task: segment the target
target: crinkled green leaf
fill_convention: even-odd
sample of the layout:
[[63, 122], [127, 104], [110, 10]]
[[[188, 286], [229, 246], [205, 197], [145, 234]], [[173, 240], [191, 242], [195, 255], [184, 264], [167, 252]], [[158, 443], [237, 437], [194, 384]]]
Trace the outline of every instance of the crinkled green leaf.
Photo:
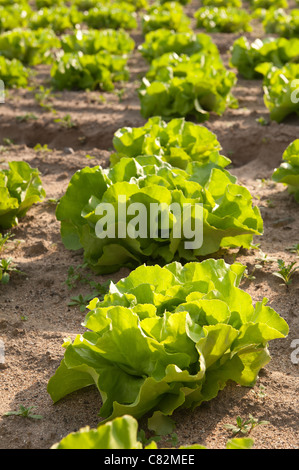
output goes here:
[[281, 67], [288, 62], [293, 62], [295, 63], [299, 61], [299, 40], [296, 38], [291, 39], [281, 38], [271, 38], [257, 39], [250, 43], [244, 35], [236, 40], [230, 50], [231, 55], [230, 62], [231, 66], [236, 67], [242, 76], [247, 79], [254, 79], [261, 78], [262, 75], [256, 69], [257, 66], [265, 62], [270, 63], [277, 67]]
[[9, 163], [9, 170], [0, 170], [0, 226], [5, 229], [6, 229], [18, 224], [18, 219], [24, 216], [33, 204], [37, 203], [43, 200], [45, 196], [45, 190], [43, 189], [38, 169], [33, 169], [27, 162], [19, 161], [13, 161]]
[[272, 63], [264, 63], [259, 65], [254, 69], [258, 72], [264, 75], [263, 82], [264, 98], [264, 102], [270, 113], [270, 119], [280, 123], [288, 116], [291, 114], [299, 115], [298, 83], [299, 77], [299, 64], [294, 64], [290, 62], [280, 68], [275, 67]]
[[201, 33], [196, 34], [192, 32], [180, 32], [174, 33], [173, 31], [162, 28], [146, 33], [145, 40], [138, 48], [144, 58], [150, 62], [155, 58], [169, 52], [174, 52], [178, 54], [182, 54], [191, 55], [201, 51], [208, 55], [217, 56], [219, 55], [219, 50], [212, 40], [207, 34]]
[[101, 416], [107, 420], [127, 414], [139, 418], [149, 412], [169, 416], [179, 407], [195, 407], [217, 396], [218, 392], [231, 380], [245, 386], [253, 386], [260, 370], [269, 362], [268, 342], [288, 335], [288, 324], [275, 311], [266, 305], [266, 300], [253, 305], [251, 297], [238, 287], [245, 269], [241, 264], [228, 265], [222, 260], [207, 259], [201, 263], [193, 262], [182, 265], [176, 262], [165, 266], [141, 266], [117, 283], [111, 283], [109, 291], [102, 301], [92, 300], [84, 324], [88, 331], [63, 344], [66, 349], [62, 363], [48, 383], [48, 391], [54, 402], [71, 392], [94, 383], [102, 397]]
[[[176, 260], [184, 259], [190, 261], [217, 251], [222, 246], [250, 246], [254, 235], [260, 235], [263, 230], [263, 224], [258, 208], [252, 206], [252, 199], [248, 190], [237, 184], [232, 176], [219, 166], [227, 163], [219, 156], [206, 163], [206, 158], [188, 163], [186, 170], [175, 168], [156, 156], [142, 156], [134, 158], [123, 157], [116, 165], [106, 170], [97, 167], [80, 170], [72, 177], [67, 190], [57, 207], [56, 215], [61, 224], [61, 234], [64, 245], [70, 250], [84, 248], [84, 258], [97, 273], [106, 273], [115, 271], [122, 266], [133, 268], [149, 260], [162, 259], [164, 264]], [[187, 222], [198, 229], [194, 236], [200, 237], [199, 227], [203, 226], [203, 241], [197, 239], [197, 245], [187, 246], [186, 242], [191, 239], [187, 236], [184, 226]], [[170, 229], [164, 234], [161, 220], [151, 217], [151, 208], [153, 204], [157, 206], [164, 203], [164, 216]], [[129, 209], [136, 203], [142, 206], [144, 213], [139, 214], [141, 222], [134, 227], [134, 214], [128, 214]], [[102, 216], [99, 211], [109, 203], [110, 215]], [[202, 214], [195, 212], [195, 204], [202, 204]], [[184, 205], [190, 205], [190, 215], [183, 214]], [[171, 204], [175, 204], [180, 213], [171, 210]], [[102, 226], [103, 220], [107, 222], [107, 232]], [[122, 197], [124, 202], [120, 203]]]
[[250, 14], [244, 9], [231, 6], [203, 6], [196, 11], [194, 15], [197, 25], [197, 27], [202, 28], [209, 32], [216, 32], [233, 33], [241, 31], [251, 31], [252, 29], [250, 23], [252, 18]]
[[296, 201], [299, 202], [299, 139], [296, 139], [288, 146], [284, 152], [282, 157], [282, 161], [279, 167], [275, 169], [272, 175], [272, 179], [276, 182], [286, 185], [290, 194], [293, 194]]
[[103, 425], [99, 425], [97, 429], [90, 429], [89, 427], [81, 428], [79, 431], [71, 433], [65, 437], [58, 443], [53, 445], [51, 449], [142, 449], [142, 444], [137, 439], [138, 422], [130, 415], [117, 418], [110, 422]]

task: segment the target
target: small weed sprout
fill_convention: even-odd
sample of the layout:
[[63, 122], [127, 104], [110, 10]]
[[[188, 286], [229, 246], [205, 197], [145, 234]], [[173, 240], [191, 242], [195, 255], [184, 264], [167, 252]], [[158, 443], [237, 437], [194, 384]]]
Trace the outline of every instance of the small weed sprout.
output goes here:
[[36, 407], [32, 406], [26, 407], [23, 405], [19, 405], [19, 410], [15, 411], [9, 411], [4, 414], [4, 416], [8, 416], [12, 415], [21, 416], [25, 418], [38, 419], [42, 419], [43, 417], [42, 415], [34, 414], [33, 415], [31, 411]]
[[250, 414], [248, 419], [243, 419], [239, 416], [237, 416], [236, 421], [236, 425], [232, 424], [223, 425], [227, 430], [231, 431], [233, 435], [236, 435], [240, 433], [249, 435], [256, 426], [261, 425], [269, 424], [269, 422], [267, 421], [259, 421]]
[[9, 283], [11, 273], [26, 274], [19, 270], [18, 270], [12, 259], [10, 257], [6, 259], [4, 258], [0, 260], [0, 283], [5, 284]]
[[292, 262], [288, 265], [286, 265], [284, 261], [282, 259], [278, 259], [277, 261], [279, 269], [279, 270], [274, 272], [273, 275], [283, 280], [286, 285], [287, 286], [288, 286], [292, 283], [293, 279], [292, 278], [295, 272], [299, 267], [299, 266], [295, 266], [297, 262]]

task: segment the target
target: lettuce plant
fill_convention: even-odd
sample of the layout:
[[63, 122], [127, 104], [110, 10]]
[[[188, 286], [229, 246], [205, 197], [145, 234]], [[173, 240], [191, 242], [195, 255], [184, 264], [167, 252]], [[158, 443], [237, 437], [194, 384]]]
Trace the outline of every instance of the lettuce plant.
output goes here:
[[31, 8], [25, 4], [15, 4], [3, 6], [0, 3], [0, 32], [7, 31], [18, 28], [22, 28], [27, 27], [28, 22], [28, 18], [31, 16], [32, 12]]
[[104, 51], [100, 51], [99, 53], [91, 55], [84, 55], [80, 52], [76, 53], [66, 53], [59, 57], [51, 68], [51, 80], [53, 87], [60, 90], [67, 89], [73, 90], [100, 89], [106, 91], [110, 91], [114, 89], [114, 82], [124, 80], [128, 80], [129, 74], [127, 67], [127, 56], [118, 56], [112, 55], [108, 52]]
[[[182, 5], [186, 5], [192, 1], [193, 0], [176, 0], [176, 2], [181, 4]], [[163, 4], [169, 1], [170, 0], [159, 0], [157, 1], [161, 4]]]
[[196, 34], [192, 32], [180, 32], [174, 33], [173, 31], [162, 28], [146, 34], [144, 42], [138, 48], [144, 58], [150, 62], [155, 58], [159, 57], [165, 53], [174, 52], [180, 55], [180, 54], [191, 55], [199, 52], [203, 52], [208, 55], [219, 56], [219, 51], [217, 47], [209, 36], [203, 33]]
[[46, 7], [48, 8], [56, 6], [60, 6], [64, 3], [63, 0], [35, 0], [34, 2], [37, 9], [38, 10], [39, 10]]
[[242, 31], [247, 32], [253, 30], [250, 24], [251, 16], [246, 10], [235, 7], [202, 7], [196, 11], [194, 15], [198, 28], [202, 28], [209, 32], [216, 32], [233, 33]]
[[296, 201], [299, 202], [299, 139], [296, 139], [287, 147], [282, 156], [282, 161], [279, 167], [275, 169], [273, 173], [272, 178], [275, 182], [281, 183], [287, 186], [289, 193], [293, 195]]
[[37, 169], [32, 169], [30, 165], [26, 162], [20, 161], [21, 162], [14, 161], [9, 163], [9, 169], [0, 171], [0, 227], [3, 229], [8, 229], [18, 224], [18, 219], [26, 215], [27, 212], [32, 205], [43, 200], [45, 196], [45, 190], [43, 189], [41, 180]]
[[23, 87], [25, 88], [28, 84], [28, 80], [30, 73], [29, 69], [24, 66], [19, 60], [15, 59], [9, 60], [4, 57], [0, 56], [0, 76], [4, 83], [7, 88], [16, 87]]
[[126, 415], [115, 419], [110, 422], [100, 425], [95, 429], [90, 429], [89, 427], [81, 428], [79, 431], [71, 433], [66, 436], [59, 442], [53, 445], [51, 449], [143, 449], [142, 443], [137, 439], [138, 423], [131, 415]]
[[80, 29], [71, 34], [66, 34], [61, 37], [61, 47], [63, 51], [68, 53], [81, 51], [83, 54], [90, 55], [96, 54], [101, 51], [109, 52], [109, 53], [117, 55], [131, 53], [135, 47], [135, 43], [128, 33], [122, 30], [115, 30], [111, 29], [97, 30], [88, 29], [84, 30]]
[[285, 337], [288, 333], [288, 324], [267, 303], [267, 299], [263, 299], [254, 306], [250, 295], [238, 287], [246, 267], [238, 263], [229, 266], [222, 260], [208, 259], [200, 263], [193, 262], [182, 265], [176, 262], [163, 266], [140, 266], [116, 284], [111, 283], [109, 292], [101, 302], [96, 298], [92, 300], [83, 325], [87, 330], [72, 341], [67, 339], [64, 344], [65, 353], [60, 365], [48, 382], [48, 391], [54, 403], [74, 391], [92, 385], [96, 386], [102, 398], [100, 416], [107, 420], [128, 414], [138, 419], [147, 413], [158, 411], [165, 415], [170, 415], [178, 408], [194, 408], [217, 396], [218, 392], [231, 380], [243, 386], [252, 387], [255, 383], [259, 372], [270, 360], [268, 341]]
[[287, 63], [281, 68], [276, 67], [269, 63], [264, 63], [256, 66], [256, 71], [264, 75], [263, 82], [264, 98], [264, 102], [270, 113], [270, 119], [280, 123], [288, 116], [295, 113], [295, 114], [299, 115], [299, 100], [298, 96], [299, 70], [299, 64]]
[[183, 118], [174, 119], [168, 122], [163, 121], [159, 116], [148, 119], [144, 126], [134, 128], [128, 127], [122, 128], [115, 132], [113, 139], [113, 145], [116, 152], [110, 156], [110, 163], [112, 166], [116, 163], [123, 157], [137, 157], [141, 155], [149, 155], [153, 154], [159, 156], [165, 161], [175, 167], [186, 169], [190, 162], [195, 161], [206, 163], [212, 162], [222, 168], [226, 167], [231, 161], [219, 153], [221, 146], [214, 133], [203, 126], [187, 121]]
[[246, 79], [255, 79], [263, 77], [255, 68], [260, 64], [266, 62], [272, 63], [275, 67], [281, 67], [288, 62], [299, 62], [299, 39], [295, 38], [290, 39], [282, 38], [271, 38], [257, 39], [250, 43], [246, 37], [242, 36], [235, 41], [230, 51], [231, 54], [230, 65], [237, 68], [239, 73]]
[[72, 30], [77, 25], [81, 24], [83, 20], [83, 14], [74, 7], [56, 6], [52, 8], [43, 8], [32, 15], [28, 23], [29, 28], [33, 30], [43, 28], [49, 28], [54, 29], [55, 33], [60, 34], [68, 30]]
[[[137, 10], [143, 9], [147, 9], [149, 5], [147, 0], [126, 0], [126, 2], [125, 3], [130, 5], [134, 7]], [[108, 4], [109, 2], [111, 0], [108, 0]]]
[[277, 8], [273, 7], [266, 11], [262, 23], [266, 34], [276, 34], [279, 36], [289, 38], [298, 38], [299, 32], [299, 9], [293, 9], [288, 12], [282, 8]]
[[[101, 5], [102, 6], [107, 6], [111, 5], [112, 2], [109, 0], [74, 0], [74, 3], [79, 10], [83, 11], [87, 11], [91, 9], [91, 8], [98, 7], [100, 3]], [[147, 0], [125, 0], [124, 2], [120, 2], [116, 0], [113, 3], [119, 4], [120, 3], [127, 9], [128, 7], [130, 11], [135, 11], [148, 8], [148, 4]]]
[[226, 69], [218, 55], [211, 55], [199, 52], [190, 56], [173, 53], [165, 54], [153, 61], [149, 70], [142, 82], [138, 91], [141, 105], [141, 115], [146, 118], [160, 114], [165, 120], [177, 117], [195, 117], [199, 123], [208, 120], [211, 112], [222, 115], [227, 107], [237, 107], [237, 102], [230, 91], [237, 81], [235, 73]]
[[[108, 273], [117, 271], [123, 266], [133, 268], [145, 262], [156, 260], [165, 264], [174, 260], [196, 260], [198, 256], [204, 256], [216, 252], [222, 247], [250, 247], [254, 235], [261, 235], [264, 226], [258, 208], [252, 205], [252, 199], [249, 191], [236, 183], [236, 179], [222, 167], [226, 165], [221, 158], [217, 159], [218, 151], [214, 156], [209, 159], [191, 162], [185, 170], [173, 167], [156, 156], [124, 157], [111, 168], [104, 170], [98, 166], [80, 170], [74, 174], [64, 195], [57, 206], [56, 217], [61, 223], [61, 237], [66, 248], [72, 250], [83, 249], [85, 262], [97, 273]], [[164, 212], [157, 215], [151, 212], [153, 206]], [[190, 212], [183, 212], [187, 205]], [[106, 215], [102, 210], [108, 211], [107, 203], [110, 208]]]
[[202, 0], [200, 4], [204, 7], [236, 7], [241, 8], [242, 6], [242, 1], [240, 0]]
[[273, 8], [277, 9], [281, 8], [283, 8], [281, 9], [288, 8], [288, 1], [286, 0], [251, 0], [250, 5], [251, 3], [251, 7], [255, 10], [260, 8], [263, 9], [268, 9]]
[[56, 49], [60, 47], [60, 40], [51, 29], [40, 29], [36, 31], [17, 29], [3, 33], [0, 37], [0, 56], [3, 56], [9, 59], [19, 59], [23, 64], [32, 66], [40, 64], [50, 64], [53, 60], [51, 49]]
[[190, 20], [184, 12], [183, 7], [178, 3], [174, 1], [170, 1], [164, 3], [161, 5], [154, 4], [151, 8], [148, 9], [146, 14], [142, 18], [141, 23], [142, 27], [142, 31], [144, 35], [151, 31], [159, 29], [164, 28], [179, 32], [190, 31]]
[[137, 17], [134, 6], [129, 3], [123, 2], [118, 2], [120, 3], [104, 4], [98, 3], [95, 7], [85, 12], [84, 21], [88, 27], [96, 29], [105, 28], [131, 30], [137, 28]]

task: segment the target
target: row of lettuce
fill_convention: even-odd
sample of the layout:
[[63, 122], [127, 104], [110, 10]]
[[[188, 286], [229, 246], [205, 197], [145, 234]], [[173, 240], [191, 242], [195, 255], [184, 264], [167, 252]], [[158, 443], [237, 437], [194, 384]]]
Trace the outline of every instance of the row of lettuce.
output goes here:
[[[238, 103], [233, 95], [232, 90], [237, 81], [236, 73], [224, 66], [218, 49], [209, 36], [203, 33], [174, 33], [169, 30], [161, 29], [147, 34], [145, 40], [139, 48], [140, 53], [149, 62], [149, 68], [138, 89], [142, 115], [147, 118], [156, 114], [168, 119], [179, 116], [194, 117], [200, 122], [209, 119], [210, 111], [221, 116], [228, 107], [237, 107]], [[33, 72], [29, 66], [50, 63], [54, 60], [50, 50], [56, 49], [56, 59], [51, 69], [51, 84], [55, 89], [90, 90], [98, 88], [108, 91], [114, 90], [115, 82], [129, 80], [128, 58], [136, 46], [134, 41], [125, 31], [105, 30], [87, 30], [65, 35], [59, 38], [50, 30], [28, 31], [11, 31], [0, 36], [0, 66], [1, 76], [6, 87], [26, 87]], [[281, 122], [288, 116], [299, 112], [298, 97], [299, 64], [298, 63], [299, 39], [274, 38], [258, 39], [251, 42], [243, 36], [235, 41], [230, 51], [230, 65], [238, 70], [241, 76], [247, 79], [263, 79], [264, 99], [272, 120]]]
[[[238, 80], [233, 68], [237, 70], [239, 75], [247, 79], [261, 79], [264, 92], [264, 101], [272, 120], [282, 122], [288, 116], [299, 112], [298, 86], [299, 74], [299, 39], [282, 37], [259, 39], [250, 42], [244, 35], [235, 40], [229, 52], [229, 70], [224, 64], [217, 47], [206, 33], [196, 34], [192, 31], [176, 32], [164, 27], [147, 32], [143, 42], [138, 48], [140, 53], [149, 62], [149, 69], [142, 81], [138, 90], [142, 115], [146, 118], [157, 115], [167, 119], [178, 117], [196, 118], [200, 122], [208, 120], [211, 112], [222, 115], [228, 107], [237, 107], [238, 103], [231, 91]], [[0, 34], [0, 76], [6, 87], [27, 87], [35, 72], [34, 67], [41, 64], [51, 64], [49, 86], [59, 90], [96, 90], [113, 91], [116, 82], [128, 81], [130, 77], [128, 61], [136, 45], [129, 33], [121, 29], [80, 29], [58, 36], [52, 29], [40, 28], [36, 30], [24, 29], [16, 29]], [[173, 11], [170, 4], [166, 3], [160, 7]]]
[[[91, 28], [122, 28], [129, 31], [137, 28], [139, 17], [141, 21], [143, 35], [152, 30], [166, 27], [178, 32], [190, 30], [191, 19], [184, 12], [183, 5], [191, 2], [183, 1], [163, 1], [147, 2], [146, 0], [128, 1], [117, 0], [113, 1], [101, 0], [77, 0], [66, 2], [55, 0], [36, 0], [32, 2], [21, 0], [14, 2], [10, 0], [1, 0], [0, 5], [1, 14], [0, 25], [0, 32], [20, 27], [34, 29], [51, 27], [58, 35], [81, 25]], [[299, 18], [298, 14], [299, 10], [295, 8], [289, 9], [289, 4], [287, 0], [254, 0], [241, 2], [241, 0], [202, 0], [200, 8], [193, 14], [197, 27], [202, 28], [209, 32], [243, 32], [252, 30], [252, 22], [257, 19], [261, 21], [265, 33], [276, 33], [295, 37], [298, 32]], [[138, 15], [140, 8], [142, 13]]]
[[[97, 430], [84, 429], [65, 438], [53, 448], [141, 448], [140, 441], [136, 438], [137, 420], [149, 414], [160, 420], [183, 408], [192, 409], [215, 397], [230, 379], [243, 386], [254, 386], [260, 370], [270, 361], [268, 342], [288, 335], [288, 324], [267, 303], [267, 298], [253, 305], [251, 296], [239, 287], [246, 267], [239, 263], [228, 265], [221, 259], [212, 259], [219, 249], [229, 247], [251, 247], [254, 236], [263, 235], [263, 223], [259, 210], [253, 204], [250, 192], [238, 183], [227, 168], [231, 161], [221, 154], [221, 147], [215, 135], [204, 127], [185, 120], [178, 112], [182, 108], [185, 116], [193, 115], [200, 121], [207, 119], [210, 111], [222, 114], [227, 106], [237, 105], [230, 92], [236, 77], [223, 66], [218, 49], [206, 34], [182, 33], [159, 29], [148, 33], [140, 51], [150, 64], [140, 89], [141, 110], [145, 117], [150, 117], [143, 127], [119, 129], [114, 135], [113, 144], [115, 151], [111, 156], [109, 168], [87, 167], [75, 173], [57, 207], [56, 215], [61, 225], [61, 237], [66, 249], [83, 251], [84, 260], [96, 274], [113, 273], [125, 266], [132, 270], [128, 276], [116, 283], [112, 282], [103, 300], [93, 299], [83, 323], [86, 331], [75, 338], [66, 340], [64, 358], [48, 384], [48, 391], [54, 403], [77, 390], [94, 384], [103, 399], [100, 414], [103, 419]], [[38, 172], [24, 162], [10, 162], [9, 169], [0, 171], [0, 225], [4, 230], [15, 226], [33, 204], [43, 200], [45, 193]], [[145, 234], [118, 236], [117, 225], [114, 237], [99, 238], [96, 228], [101, 216], [97, 207], [107, 203], [119, 211], [119, 197], [125, 197], [125, 226], [137, 230], [135, 214], [127, 210], [131, 204], [140, 203], [147, 209], [152, 203], [163, 205], [170, 230], [167, 239], [162, 234], [162, 221], [156, 219], [158, 235], [152, 237], [149, 225]], [[185, 249], [184, 227], [179, 238], [174, 232], [177, 216], [168, 208], [175, 203], [181, 208], [186, 203], [190, 208], [189, 217], [193, 227], [200, 216], [203, 226], [203, 243], [199, 248]], [[103, 52], [97, 56], [107, 61], [112, 48], [124, 43], [128, 53], [133, 44], [124, 31], [107, 31], [86, 32], [86, 47], [95, 48], [94, 36], [101, 34], [110, 49], [107, 55]], [[299, 144], [296, 140], [285, 152], [283, 165], [274, 172], [273, 178], [284, 178], [292, 192], [297, 183], [296, 179], [288, 180], [290, 167], [295, 170], [298, 164]], [[79, 30], [76, 35], [59, 38], [64, 45], [65, 59], [68, 47], [74, 47], [85, 36]], [[233, 441], [227, 447], [249, 447], [253, 442]], [[121, 63], [113, 60], [113, 74], [121, 74]], [[76, 58], [88, 61], [89, 54], [77, 54]], [[200, 202], [203, 214], [198, 215], [195, 208]], [[149, 110], [151, 98], [156, 94], [154, 107]], [[113, 79], [103, 74], [100, 82]], [[62, 73], [64, 66], [57, 66], [58, 73]], [[124, 39], [116, 45], [120, 33]], [[179, 102], [170, 105], [176, 96]]]
[[[87, 331], [64, 341], [64, 359], [48, 383], [48, 391], [54, 403], [73, 392], [94, 384], [103, 399], [100, 414], [102, 420], [97, 430], [83, 429], [65, 438], [53, 448], [116, 448], [131, 448], [128, 426], [136, 429], [136, 421], [149, 413], [161, 420], [182, 408], [193, 409], [205, 401], [213, 399], [229, 380], [244, 386], [254, 386], [260, 370], [270, 361], [268, 341], [288, 336], [288, 324], [267, 303], [267, 298], [253, 305], [251, 296], [239, 287], [246, 267], [240, 263], [226, 264], [223, 259], [212, 259], [219, 247], [250, 246], [254, 235], [262, 235], [262, 220], [258, 209], [253, 206], [249, 191], [238, 184], [226, 168], [230, 160], [220, 154], [220, 146], [215, 136], [204, 127], [179, 119], [165, 123], [158, 116], [139, 128], [123, 128], [116, 132], [113, 142], [115, 150], [109, 168], [87, 167], [75, 173], [57, 207], [56, 215], [61, 224], [62, 241], [68, 250], [83, 250], [85, 260], [96, 273], [116, 272], [122, 265], [133, 269], [128, 276], [116, 283], [111, 282], [103, 301], [96, 298], [91, 301], [83, 325]], [[155, 202], [187, 202], [192, 206], [199, 201], [204, 205], [204, 243], [200, 252], [183, 250], [182, 239], [143, 238], [98, 239], [94, 230], [100, 215], [95, 210], [102, 201], [117, 206], [119, 195], [126, 195], [126, 204], [141, 202], [145, 205]], [[30, 206], [45, 196], [38, 173], [25, 162], [10, 162], [10, 170], [1, 171], [1, 201], [5, 200], [6, 208], [1, 206], [0, 219], [7, 226], [18, 223], [18, 217], [24, 216]], [[284, 153], [294, 165], [299, 154], [299, 144], [296, 140]], [[121, 438], [115, 442], [114, 426], [119, 427]], [[10, 216], [7, 209], [13, 201], [16, 206]], [[198, 261], [202, 254], [213, 256], [203, 261]], [[169, 226], [173, 226], [173, 214], [169, 213]], [[130, 224], [133, 218], [127, 217], [126, 226]], [[234, 442], [236, 448], [246, 443]], [[10, 198], [3, 198], [10, 189]]]

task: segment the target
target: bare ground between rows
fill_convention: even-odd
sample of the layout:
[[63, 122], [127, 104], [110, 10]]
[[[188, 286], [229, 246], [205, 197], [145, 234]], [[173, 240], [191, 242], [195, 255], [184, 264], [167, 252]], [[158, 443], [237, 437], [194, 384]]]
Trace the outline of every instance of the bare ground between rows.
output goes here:
[[[103, 94], [104, 102], [98, 93], [64, 92], [55, 94], [50, 103], [56, 114], [43, 111], [34, 100], [34, 92], [16, 91], [10, 94], [6, 104], [0, 107], [0, 139], [9, 138], [16, 144], [2, 148], [0, 157], [2, 166], [13, 160], [24, 160], [40, 170], [47, 197], [46, 201], [33, 207], [13, 230], [14, 238], [8, 244], [4, 256], [11, 256], [25, 275], [13, 275], [9, 284], [0, 288], [0, 337], [5, 343], [5, 363], [0, 370], [0, 449], [47, 449], [68, 433], [87, 425], [94, 427], [99, 423], [100, 396], [94, 386], [72, 394], [54, 405], [47, 392], [47, 384], [63, 357], [64, 351], [61, 346], [65, 338], [84, 332], [82, 324], [85, 314], [67, 304], [72, 296], [88, 293], [87, 286], [81, 285], [70, 291], [65, 283], [69, 267], [82, 264], [82, 252], [69, 252], [62, 246], [59, 224], [55, 217], [55, 207], [47, 199], [61, 197], [75, 171], [88, 165], [108, 166], [113, 134], [120, 127], [142, 125], [145, 121], [141, 116], [137, 91], [139, 75], [147, 69], [136, 51], [131, 63], [132, 76], [130, 83], [119, 85], [126, 90], [120, 101], [118, 94]], [[271, 361], [260, 373], [257, 383], [251, 390], [231, 383], [213, 400], [193, 410], [177, 410], [173, 416], [180, 445], [199, 443], [213, 449], [223, 448], [231, 434], [223, 427], [226, 423], [234, 424], [238, 415], [245, 418], [251, 414], [260, 420], [268, 420], [269, 424], [255, 428], [252, 434], [256, 448], [283, 449], [299, 447], [298, 394], [298, 365], [291, 362], [292, 340], [299, 337], [298, 305], [299, 299], [299, 273], [294, 276], [293, 284], [287, 289], [272, 273], [277, 267], [276, 262], [265, 264], [262, 269], [255, 269], [259, 252], [252, 250], [245, 252], [232, 250], [221, 254], [227, 262], [239, 261], [247, 265], [248, 271], [256, 277], [251, 281], [245, 279], [241, 287], [251, 295], [254, 303], [267, 297], [271, 306], [286, 319], [290, 327], [289, 338], [270, 342]], [[287, 262], [298, 261], [298, 257], [285, 249], [299, 242], [298, 206], [283, 186], [270, 181], [273, 170], [280, 162], [282, 153], [288, 144], [298, 136], [298, 122], [292, 118], [283, 124], [270, 123], [265, 127], [257, 123], [255, 119], [261, 116], [268, 120], [268, 113], [263, 102], [261, 81], [248, 81], [239, 79], [234, 92], [240, 103], [239, 110], [229, 110], [221, 117], [211, 116], [211, 120], [204, 124], [216, 134], [223, 148], [223, 153], [233, 160], [231, 170], [253, 195], [254, 201], [261, 209], [265, 226], [264, 236], [255, 238], [262, 251], [275, 259], [282, 258]], [[36, 407], [34, 411], [44, 416], [38, 421], [2, 415], [9, 410], [17, 410], [20, 404]], [[224, 55], [236, 35], [213, 35]], [[77, 126], [70, 129], [61, 128], [54, 120], [69, 113]], [[100, 276], [97, 280], [120, 279], [130, 272], [124, 268], [112, 276]], [[39, 120], [22, 122], [16, 118], [27, 113], [35, 113]], [[37, 143], [50, 145], [51, 152], [37, 152], [32, 149]], [[39, 69], [38, 84], [45, 83], [47, 69]], [[86, 154], [93, 156], [92, 160], [86, 158]]]

